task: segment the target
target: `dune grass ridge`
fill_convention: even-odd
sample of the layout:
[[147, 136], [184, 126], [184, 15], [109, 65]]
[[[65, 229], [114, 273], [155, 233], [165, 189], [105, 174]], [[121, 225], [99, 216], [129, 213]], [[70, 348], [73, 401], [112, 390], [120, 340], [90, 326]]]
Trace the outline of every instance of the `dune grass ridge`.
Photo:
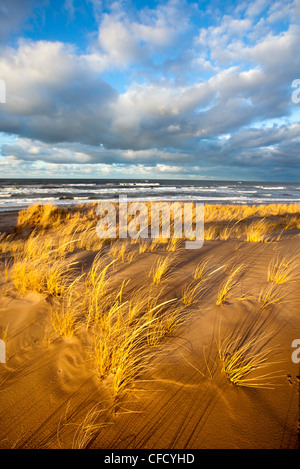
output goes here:
[[[298, 236], [299, 204], [276, 206], [205, 206], [205, 241], [203, 249], [193, 251], [183, 248], [185, 239], [173, 237], [149, 239], [99, 239], [96, 232], [97, 221], [96, 204], [82, 205], [72, 210], [38, 204], [20, 212], [15, 232], [0, 236], [0, 252], [3, 274], [0, 286], [6, 307], [23, 300], [28, 311], [32, 300], [35, 308], [32, 328], [42, 317], [41, 326], [44, 337], [38, 335], [37, 346], [24, 339], [27, 349], [37, 347], [38, 352], [44, 351], [49, 363], [57, 351], [67, 351], [66, 372], [82, 367], [85, 380], [97, 383], [95, 393], [87, 402], [85, 417], [74, 425], [71, 446], [75, 448], [91, 447], [107, 426], [101, 406], [89, 406], [100, 389], [111, 408], [111, 422], [120, 422], [114, 412], [121, 404], [136, 398], [135, 405], [146, 389], [156, 390], [163, 399], [164, 390], [177, 389], [172, 396], [176, 401], [178, 395], [183, 403], [192, 396], [195, 389], [201, 393], [200, 408], [211, 389], [242, 395], [252, 393], [255, 405], [255, 392], [245, 388], [273, 389], [284, 374], [280, 369], [281, 350], [278, 346], [276, 335], [285, 318], [280, 307], [296, 289], [299, 258], [287, 244]], [[71, 384], [61, 371], [61, 363], [52, 364], [62, 397]], [[10, 338], [11, 329], [1, 325], [2, 336], [9, 344], [18, 338], [19, 330]], [[216, 333], [220, 316], [224, 319], [225, 326]], [[150, 393], [146, 393], [145, 408], [152, 403]], [[72, 350], [80, 351], [81, 357], [72, 360]], [[190, 367], [187, 376], [185, 366]]]

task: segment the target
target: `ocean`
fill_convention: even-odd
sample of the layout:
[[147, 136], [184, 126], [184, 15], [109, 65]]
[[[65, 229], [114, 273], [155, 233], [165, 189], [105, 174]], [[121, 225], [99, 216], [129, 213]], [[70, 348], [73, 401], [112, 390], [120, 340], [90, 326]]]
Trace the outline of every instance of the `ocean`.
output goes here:
[[300, 183], [272, 182], [216, 181], [149, 180], [75, 179], [66, 180], [56, 179], [0, 179], [0, 211], [16, 210], [24, 208], [34, 203], [52, 203], [58, 206], [67, 206], [116, 198], [127, 195], [127, 199], [144, 200], [175, 200], [201, 202], [207, 204], [261, 204], [282, 203], [287, 204], [300, 202]]

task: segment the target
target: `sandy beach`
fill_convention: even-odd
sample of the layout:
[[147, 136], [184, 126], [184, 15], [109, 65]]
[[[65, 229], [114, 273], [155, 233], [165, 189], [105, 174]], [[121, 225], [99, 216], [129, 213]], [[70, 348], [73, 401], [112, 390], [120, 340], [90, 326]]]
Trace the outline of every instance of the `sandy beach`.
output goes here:
[[[299, 289], [300, 261], [299, 208], [249, 216], [236, 232], [236, 219], [231, 213], [229, 222], [221, 213], [211, 215], [203, 247], [197, 250], [185, 250], [183, 241], [144, 244], [140, 241], [104, 242], [94, 235], [97, 218], [90, 214], [77, 216], [75, 211], [50, 211], [48, 224], [41, 208], [21, 216], [17, 225], [17, 212], [0, 213], [1, 250], [0, 307], [0, 339], [6, 343], [6, 363], [0, 363], [0, 448], [220, 449], [297, 449], [299, 444], [298, 424], [299, 414], [299, 364], [292, 362], [292, 341], [300, 338]], [[254, 241], [246, 239], [250, 221], [257, 219], [273, 223], [275, 228]], [[156, 276], [158, 263], [167, 259], [168, 263], [160, 278]]]
[[[132, 467], [159, 464], [203, 466], [205, 453], [220, 455], [220, 450], [282, 450], [285, 461], [300, 448], [300, 179], [300, 0], [205, 1], [183, 0], [63, 0], [0, 0], [0, 449], [97, 450], [99, 465], [114, 464]], [[230, 465], [238, 462], [234, 451], [224, 451]]]

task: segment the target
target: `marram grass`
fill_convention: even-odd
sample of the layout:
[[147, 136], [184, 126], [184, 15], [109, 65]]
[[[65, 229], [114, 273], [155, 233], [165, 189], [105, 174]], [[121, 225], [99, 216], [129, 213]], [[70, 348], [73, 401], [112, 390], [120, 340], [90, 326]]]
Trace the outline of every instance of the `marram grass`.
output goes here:
[[250, 338], [243, 341], [238, 338], [234, 340], [228, 338], [222, 342], [219, 335], [218, 350], [220, 362], [222, 363], [222, 372], [224, 372], [231, 383], [238, 386], [273, 389], [275, 385], [273, 380], [282, 376], [279, 371], [274, 371], [264, 372], [280, 362], [271, 361], [278, 349], [273, 347], [267, 347], [266, 345], [270, 336], [266, 334]]
[[294, 262], [295, 258], [288, 258], [287, 256], [283, 257], [277, 256], [276, 258], [272, 259], [269, 265], [268, 269], [267, 282], [273, 282], [280, 285], [292, 279], [293, 278]]
[[243, 264], [231, 271], [225, 283], [219, 288], [218, 295], [216, 303], [216, 305], [221, 305], [227, 299], [230, 292], [235, 285], [236, 283], [236, 279], [235, 277], [240, 270], [243, 266]]

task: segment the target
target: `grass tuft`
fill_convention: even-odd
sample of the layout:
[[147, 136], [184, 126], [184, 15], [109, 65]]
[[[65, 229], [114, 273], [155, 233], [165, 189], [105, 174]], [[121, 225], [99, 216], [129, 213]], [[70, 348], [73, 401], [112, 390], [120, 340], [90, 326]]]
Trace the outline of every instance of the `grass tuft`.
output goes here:
[[273, 304], [279, 304], [283, 302], [283, 300], [281, 296], [279, 296], [279, 294], [277, 290], [276, 284], [270, 284], [262, 287], [258, 297], [258, 300], [261, 305], [263, 309], [268, 307]]
[[220, 289], [219, 288], [218, 297], [215, 305], [219, 305], [223, 303], [228, 297], [229, 293], [236, 284], [236, 280], [235, 277], [238, 272], [239, 272], [243, 265], [244, 264], [242, 264], [230, 273], [226, 281]]
[[284, 283], [291, 279], [294, 276], [292, 275], [294, 268], [293, 263], [295, 259], [290, 259], [286, 257], [281, 258], [278, 256], [270, 262], [268, 269], [267, 282], [273, 282], [279, 285]]
[[169, 255], [165, 257], [160, 256], [157, 261], [154, 267], [150, 270], [149, 277], [152, 277], [153, 284], [159, 284], [167, 274], [170, 270], [170, 267], [174, 259], [174, 255]]
[[270, 379], [277, 378], [281, 376], [278, 371], [265, 373], [261, 371], [269, 368], [273, 365], [279, 363], [270, 361], [270, 359], [278, 350], [273, 347], [265, 347], [269, 335], [256, 336], [246, 340], [240, 345], [237, 344], [239, 338], [233, 341], [228, 339], [223, 342], [221, 342], [219, 333], [219, 339], [218, 348], [219, 358], [222, 364], [222, 372], [226, 373], [228, 379], [233, 385], [240, 386], [271, 389], [275, 386]]

